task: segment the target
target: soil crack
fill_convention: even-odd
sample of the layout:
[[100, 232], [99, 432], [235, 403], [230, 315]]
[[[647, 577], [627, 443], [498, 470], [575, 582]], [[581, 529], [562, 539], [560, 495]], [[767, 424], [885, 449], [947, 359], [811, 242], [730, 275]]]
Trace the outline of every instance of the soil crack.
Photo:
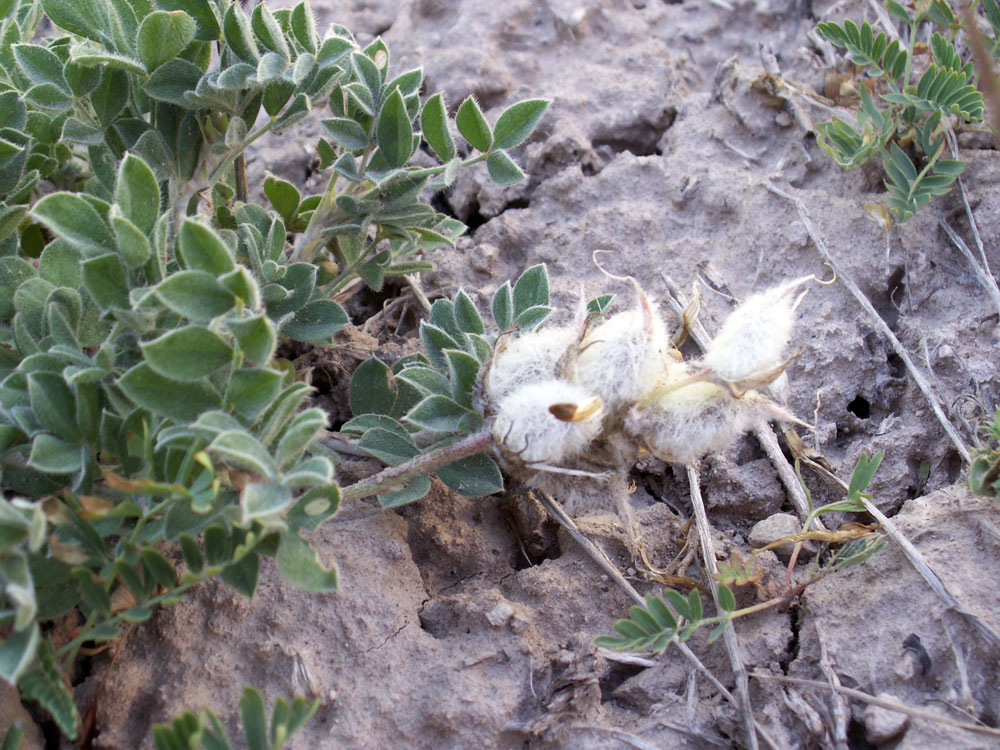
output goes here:
[[361, 653], [368, 654], [379, 650], [385, 646], [390, 641], [411, 624], [408, 620], [384, 639], [381, 644], [368, 648]]

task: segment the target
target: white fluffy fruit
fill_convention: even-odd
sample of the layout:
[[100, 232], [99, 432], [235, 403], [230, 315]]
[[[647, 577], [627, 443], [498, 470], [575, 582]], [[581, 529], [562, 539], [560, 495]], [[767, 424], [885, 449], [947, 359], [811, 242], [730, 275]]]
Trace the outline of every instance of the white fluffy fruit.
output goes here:
[[484, 377], [483, 389], [486, 397], [495, 404], [521, 386], [557, 377], [560, 363], [577, 337], [577, 330], [571, 327], [544, 327], [540, 330], [533, 331], [514, 337], [505, 337], [499, 342], [490, 365]]
[[555, 406], [593, 404], [594, 400], [583, 388], [563, 381], [553, 378], [517, 387], [498, 401], [497, 414], [492, 426], [492, 434], [504, 458], [512, 464], [555, 466], [577, 456], [597, 437], [601, 429], [601, 408], [588, 408], [586, 418], [579, 421], [562, 421], [550, 409]]
[[614, 413], [628, 406], [653, 387], [662, 377], [669, 358], [670, 342], [664, 325], [655, 307], [636, 286], [639, 302], [637, 308], [614, 315], [588, 332], [581, 343], [575, 363], [575, 379], [585, 390], [600, 397], [609, 412]]
[[777, 375], [785, 361], [785, 353], [790, 340], [794, 323], [794, 311], [801, 298], [794, 295], [800, 285], [815, 278], [809, 276], [793, 280], [751, 296], [733, 311], [709, 345], [701, 362], [721, 380], [736, 384], [773, 373]]
[[692, 462], [711, 452], [721, 451], [736, 439], [755, 426], [773, 418], [790, 416], [758, 392], [751, 391], [738, 398], [716, 385], [708, 382], [694, 382], [670, 391], [654, 401], [637, 404], [627, 414], [624, 426], [625, 433], [657, 457], [667, 462], [684, 463]]

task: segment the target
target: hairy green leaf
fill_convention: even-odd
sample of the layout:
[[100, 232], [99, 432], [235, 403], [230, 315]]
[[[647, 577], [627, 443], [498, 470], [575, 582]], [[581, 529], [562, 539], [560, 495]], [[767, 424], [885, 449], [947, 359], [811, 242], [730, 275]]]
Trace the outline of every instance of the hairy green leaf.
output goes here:
[[208, 321], [231, 310], [236, 305], [236, 299], [232, 292], [221, 285], [212, 274], [205, 271], [183, 271], [172, 274], [155, 288], [156, 293], [163, 303], [173, 310], [193, 320], [200, 321]]
[[138, 54], [148, 71], [152, 72], [162, 64], [174, 58], [190, 44], [195, 37], [196, 27], [194, 19], [185, 12], [179, 10], [171, 12], [156, 11], [147, 16], [142, 22], [138, 31], [137, 48]]
[[387, 415], [392, 412], [397, 394], [393, 377], [387, 365], [376, 358], [369, 358], [357, 368], [352, 376], [349, 393], [349, 398], [352, 414], [357, 415], [370, 413]]
[[[275, 518], [293, 503], [292, 495], [288, 489], [278, 484], [270, 483], [252, 483], [246, 485], [241, 494], [242, 524], [248, 524], [254, 520]], [[259, 460], [251, 462], [246, 456], [246, 450], [240, 449], [233, 455], [227, 454], [227, 458], [236, 461], [238, 465], [253, 468], [251, 464], [259, 464]], [[232, 436], [239, 433], [228, 433]], [[266, 454], [259, 454], [261, 458]], [[244, 438], [241, 443], [246, 442]]]
[[205, 271], [217, 276], [231, 271], [236, 267], [229, 249], [214, 230], [201, 222], [191, 219], [185, 219], [178, 233], [178, 252], [187, 269]]
[[277, 565], [284, 578], [297, 588], [308, 591], [327, 592], [337, 590], [338, 580], [336, 568], [327, 569], [320, 564], [314, 549], [294, 531], [288, 530], [283, 534], [276, 558]]
[[485, 454], [477, 454], [452, 463], [440, 468], [436, 472], [437, 476], [449, 487], [456, 492], [464, 496], [476, 497], [494, 494], [503, 490], [503, 479], [498, 466], [493, 459]]
[[471, 146], [477, 150], [484, 153], [488, 152], [493, 144], [493, 134], [478, 104], [471, 95], [460, 106], [456, 114], [455, 122], [460, 133]]
[[413, 149], [413, 132], [411, 124], [401, 92], [397, 89], [391, 92], [384, 102], [376, 124], [376, 136], [380, 152], [389, 166], [395, 168], [404, 166], [411, 156]]
[[201, 380], [183, 384], [177, 381], [164, 377], [151, 368], [148, 363], [140, 363], [129, 370], [119, 379], [118, 384], [127, 397], [140, 406], [162, 416], [181, 421], [195, 421], [201, 413], [219, 408], [222, 404], [219, 395], [205, 380]]
[[547, 270], [544, 264], [539, 264], [531, 267], [524, 271], [515, 283], [512, 294], [513, 317], [515, 319], [530, 308], [538, 306], [547, 306], [549, 302], [549, 286]]
[[189, 325], [182, 328], [169, 331], [153, 341], [140, 344], [146, 361], [157, 372], [165, 377], [184, 382], [197, 380], [233, 362], [234, 351], [221, 337], [204, 326]]
[[520, 144], [529, 137], [550, 104], [550, 100], [534, 99], [515, 103], [506, 109], [498, 118], [494, 128], [494, 148], [505, 149], [512, 148]]
[[525, 173], [504, 150], [492, 150], [487, 158], [488, 173], [493, 181], [502, 186], [507, 186], [518, 183], [525, 178]]
[[33, 217], [49, 229], [57, 236], [66, 240], [89, 258], [116, 250], [116, 243], [113, 233], [107, 223], [90, 203], [79, 195], [62, 192], [49, 194], [40, 199], [32, 210]]
[[456, 155], [455, 145], [448, 127], [448, 118], [442, 93], [437, 93], [427, 100], [421, 112], [421, 126], [424, 138], [441, 160], [449, 163]]

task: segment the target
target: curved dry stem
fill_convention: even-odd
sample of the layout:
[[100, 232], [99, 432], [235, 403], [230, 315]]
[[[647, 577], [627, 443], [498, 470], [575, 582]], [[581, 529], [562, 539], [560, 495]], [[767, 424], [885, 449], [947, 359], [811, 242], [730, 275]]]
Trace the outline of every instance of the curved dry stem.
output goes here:
[[753, 672], [749, 676], [762, 680], [770, 680], [807, 687], [830, 690], [867, 703], [929, 721], [962, 729], [973, 733], [996, 737], [1000, 737], [1000, 730], [988, 726], [956, 721], [947, 716], [933, 712], [911, 707], [895, 700], [887, 700], [870, 695], [862, 691], [819, 681]]

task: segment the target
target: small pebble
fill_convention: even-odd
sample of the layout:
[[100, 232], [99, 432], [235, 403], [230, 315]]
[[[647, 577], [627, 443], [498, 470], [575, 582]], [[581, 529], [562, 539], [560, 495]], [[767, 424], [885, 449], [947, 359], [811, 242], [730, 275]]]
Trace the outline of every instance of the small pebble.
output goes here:
[[501, 602], [485, 614], [486, 618], [491, 625], [495, 627], [501, 627], [507, 624], [514, 612], [513, 608], [508, 602]]
[[[786, 513], [777, 513], [755, 524], [750, 533], [748, 539], [751, 547], [756, 549], [764, 547], [778, 539], [802, 532], [802, 525], [796, 516]], [[773, 549], [779, 559], [787, 563], [790, 559], [795, 544], [787, 544]], [[799, 555], [800, 561], [815, 554], [816, 549], [814, 544], [806, 541]]]
[[[888, 742], [900, 736], [908, 726], [909, 718], [906, 714], [877, 706], [870, 703], [865, 709], [863, 714], [867, 741], [877, 746]], [[895, 701], [899, 699], [888, 693], [881, 693], [877, 697], [882, 700]]]
[[801, 249], [807, 246], [810, 239], [807, 229], [803, 223], [799, 221], [794, 221], [787, 227], [787, 234], [788, 240], [793, 247]]

